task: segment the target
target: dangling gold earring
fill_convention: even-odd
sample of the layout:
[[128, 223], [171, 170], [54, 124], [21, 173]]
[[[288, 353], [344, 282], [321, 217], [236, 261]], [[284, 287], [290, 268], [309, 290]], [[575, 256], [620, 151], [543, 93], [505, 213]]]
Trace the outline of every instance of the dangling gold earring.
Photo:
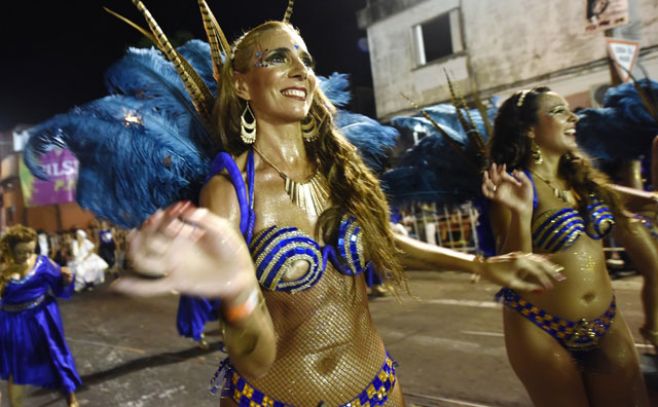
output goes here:
[[[240, 136], [242, 141], [246, 144], [253, 144], [256, 139], [256, 120], [255, 116], [252, 111], [248, 102], [241, 116], [241, 127]], [[250, 119], [246, 116], [251, 116], [251, 119]]]
[[536, 165], [539, 165], [543, 163], [543, 156], [541, 150], [537, 144], [534, 140], [531, 140], [531, 155], [533, 160]]
[[313, 142], [318, 138], [319, 132], [315, 118], [310, 114], [306, 118], [301, 121], [301, 129], [303, 138], [307, 142]]

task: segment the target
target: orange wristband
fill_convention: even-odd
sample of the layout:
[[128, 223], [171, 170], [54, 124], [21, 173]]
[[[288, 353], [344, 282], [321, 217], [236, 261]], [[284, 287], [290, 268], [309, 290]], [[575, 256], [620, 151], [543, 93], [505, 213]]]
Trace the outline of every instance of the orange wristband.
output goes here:
[[230, 324], [235, 323], [247, 317], [257, 308], [259, 301], [260, 290], [258, 288], [254, 288], [249, 294], [247, 298], [243, 303], [236, 305], [229, 306], [224, 308], [224, 318], [226, 322]]

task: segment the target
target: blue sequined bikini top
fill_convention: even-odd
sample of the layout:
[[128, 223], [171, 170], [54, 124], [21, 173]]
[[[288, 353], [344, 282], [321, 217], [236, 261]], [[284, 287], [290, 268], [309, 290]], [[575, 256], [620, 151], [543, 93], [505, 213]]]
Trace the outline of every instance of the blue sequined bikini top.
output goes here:
[[[254, 234], [254, 228], [256, 216], [254, 209], [254, 183], [255, 175], [253, 150], [248, 152], [246, 165], [247, 183], [244, 182], [241, 172], [234, 160], [228, 153], [221, 152], [215, 157], [208, 180], [225, 169], [235, 188], [240, 208], [240, 229], [249, 247], [256, 269], [256, 274], [261, 286], [265, 289], [275, 291], [297, 292], [311, 287], [319, 281], [326, 270], [328, 261], [342, 274], [353, 276], [363, 273], [370, 264], [364, 260], [361, 230], [353, 216], [344, 216], [339, 225], [337, 247], [327, 245], [323, 247], [310, 236], [295, 227], [270, 226]], [[287, 271], [300, 260], [308, 262], [308, 271], [300, 277], [293, 280], [286, 280], [284, 277]]]
[[[556, 252], [567, 249], [574, 244], [584, 231], [592, 239], [599, 240], [606, 236], [610, 231], [615, 222], [614, 217], [608, 206], [593, 195], [583, 217], [577, 209], [570, 207], [546, 211], [533, 217], [531, 229], [532, 233], [533, 246], [546, 252]], [[533, 182], [533, 207], [537, 208], [537, 193]], [[532, 180], [530, 173], [526, 172], [527, 176]]]

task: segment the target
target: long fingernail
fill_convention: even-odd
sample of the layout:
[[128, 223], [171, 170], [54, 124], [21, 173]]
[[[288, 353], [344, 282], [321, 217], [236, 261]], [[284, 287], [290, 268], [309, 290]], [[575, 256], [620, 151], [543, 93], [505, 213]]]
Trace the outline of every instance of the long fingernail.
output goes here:
[[166, 211], [167, 215], [172, 216], [176, 216], [177, 214], [181, 212], [181, 208], [183, 207], [183, 203], [182, 202], [178, 202], [172, 206]]

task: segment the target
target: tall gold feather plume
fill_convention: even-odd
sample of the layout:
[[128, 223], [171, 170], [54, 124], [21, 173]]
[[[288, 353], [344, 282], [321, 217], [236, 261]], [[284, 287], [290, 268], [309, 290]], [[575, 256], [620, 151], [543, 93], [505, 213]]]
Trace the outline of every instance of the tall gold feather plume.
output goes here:
[[126, 18], [121, 16], [114, 12], [108, 11], [144, 34], [155, 43], [158, 48], [173, 65], [190, 95], [195, 108], [205, 121], [209, 122], [214, 99], [209, 89], [203, 80], [193, 68], [175, 49], [150, 13], [140, 0], [132, 0], [133, 3], [144, 17], [150, 29], [152, 35], [146, 35], [145, 30]]
[[[462, 95], [457, 95], [454, 85], [447, 71], [444, 70], [445, 75], [448, 83], [452, 102], [456, 110], [457, 117], [468, 138], [476, 149], [476, 154], [481, 155], [483, 158], [486, 154], [486, 148], [482, 138], [472, 117], [471, 117], [469, 109], [465, 99]], [[464, 116], [464, 112], [466, 112], [466, 117]]]
[[489, 117], [487, 110], [480, 97], [479, 91], [477, 86], [473, 80], [471, 86], [473, 98], [474, 103], [483, 120], [484, 125], [486, 131], [489, 136], [489, 141], [493, 133], [493, 126]]
[[285, 23], [290, 23], [290, 19], [292, 15], [293, 12], [294, 0], [288, 0], [288, 4], [282, 21]]
[[230, 58], [231, 49], [230, 44], [224, 34], [216, 19], [205, 0], [198, 0], [199, 7], [202, 17], [204, 27], [208, 40], [210, 46], [213, 65], [213, 72], [215, 80], [219, 83], [221, 68], [223, 64], [222, 57], [222, 53], [226, 58]]

